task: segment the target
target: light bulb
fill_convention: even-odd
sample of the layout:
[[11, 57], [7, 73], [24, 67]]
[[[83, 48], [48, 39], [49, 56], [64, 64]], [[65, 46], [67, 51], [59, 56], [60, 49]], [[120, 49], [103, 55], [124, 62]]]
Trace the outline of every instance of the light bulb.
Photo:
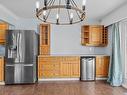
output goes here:
[[59, 19], [59, 14], [56, 14], [56, 19]]
[[39, 9], [40, 5], [39, 1], [37, 1], [36, 4], [36, 8]]
[[44, 9], [43, 14], [44, 17], [46, 15], [46, 11]]
[[70, 16], [70, 24], [74, 23], [73, 22], [73, 13], [71, 13]]
[[86, 0], [83, 0], [82, 5], [85, 6], [86, 4]]
[[70, 16], [71, 19], [73, 19], [73, 13], [71, 13]]

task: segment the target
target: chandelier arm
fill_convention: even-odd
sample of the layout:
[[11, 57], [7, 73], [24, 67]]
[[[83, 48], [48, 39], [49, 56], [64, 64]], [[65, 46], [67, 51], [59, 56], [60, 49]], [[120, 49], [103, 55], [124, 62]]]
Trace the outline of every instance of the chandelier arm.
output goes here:
[[81, 21], [81, 18], [77, 11], [75, 9], [75, 11]]
[[70, 17], [70, 13], [68, 9], [67, 10], [69, 21], [71, 20]]
[[[58, 9], [58, 13], [60, 14], [60, 6]], [[59, 7], [61, 3], [61, 0], [59, 0]]]
[[[67, 11], [68, 15], [69, 23], [71, 19], [70, 18], [70, 14], [68, 8]], [[65, 1], [66, 3], [66, 0]]]
[[49, 4], [54, 0], [49, 0], [47, 4], [47, 5], [51, 5]]
[[[51, 9], [50, 8], [47, 16], [46, 19], [47, 20], [51, 12]], [[52, 6], [55, 2], [55, 0], [51, 0], [53, 1], [52, 4]]]
[[55, 0], [51, 0], [51, 1], [49, 5], [50, 6], [54, 4], [52, 3], [56, 1]]
[[[72, 5], [77, 7], [77, 6], [73, 0], [71, 0], [71, 3]], [[79, 19], [81, 20], [81, 18], [77, 11], [75, 9], [76, 14], [77, 14]]]
[[71, 0], [73, 4], [77, 7], [77, 5], [74, 0]]
[[50, 9], [47, 15], [45, 20], [47, 20], [51, 12], [51, 9]]

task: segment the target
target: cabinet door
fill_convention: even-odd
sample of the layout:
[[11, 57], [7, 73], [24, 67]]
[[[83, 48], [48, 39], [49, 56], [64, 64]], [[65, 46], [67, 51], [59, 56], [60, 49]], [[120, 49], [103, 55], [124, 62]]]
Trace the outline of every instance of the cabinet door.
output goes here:
[[40, 69], [41, 67], [40, 71], [41, 69], [40, 74], [42, 77], [40, 78], [48, 78], [53, 77], [53, 65], [51, 64], [41, 64], [41, 65]]
[[80, 77], [80, 66], [79, 62], [77, 63], [71, 63], [71, 77]]
[[63, 57], [63, 60], [61, 60], [61, 76], [64, 77], [79, 77], [80, 75], [80, 62], [79, 57]]
[[40, 55], [49, 55], [50, 53], [50, 48], [49, 47], [51, 46], [47, 45], [42, 45], [44, 46], [40, 46]]
[[4, 58], [2, 57], [0, 57], [0, 81], [4, 81]]
[[53, 77], [57, 78], [60, 77], [60, 64], [53, 64], [53, 70], [52, 74], [53, 72]]
[[0, 30], [0, 42], [1, 44], [5, 42], [5, 30]]
[[96, 59], [96, 77], [98, 77], [102, 76], [103, 72], [102, 73], [103, 67], [102, 69], [103, 65], [101, 56], [97, 56]]
[[50, 53], [50, 25], [48, 24], [41, 24], [40, 27], [40, 55], [49, 55]]
[[60, 68], [61, 72], [61, 77], [70, 77], [71, 71], [70, 64], [67, 62], [61, 62], [61, 70]]
[[108, 75], [109, 63], [110, 57], [108, 56], [97, 56], [96, 59], [96, 77], [107, 77]]
[[42, 56], [44, 57], [39, 57], [38, 71], [38, 74], [39, 78], [48, 78], [55, 77], [53, 78], [60, 77], [60, 69], [59, 58], [58, 57], [54, 57], [48, 56], [50, 57], [46, 57]]
[[103, 76], [107, 77], [108, 76], [109, 66], [109, 60], [110, 60], [109, 56], [105, 56], [103, 59], [103, 63], [104, 61], [103, 66]]
[[8, 24], [4, 23], [0, 23], [0, 44], [5, 44], [5, 40], [6, 36], [5, 38], [6, 34], [5, 36], [6, 32], [7, 28], [8, 30]]
[[100, 41], [102, 41], [101, 39], [102, 35], [101, 37], [102, 34], [102, 30], [103, 31], [102, 27], [98, 26], [90, 26], [90, 44], [95, 45], [99, 45], [103, 42]]

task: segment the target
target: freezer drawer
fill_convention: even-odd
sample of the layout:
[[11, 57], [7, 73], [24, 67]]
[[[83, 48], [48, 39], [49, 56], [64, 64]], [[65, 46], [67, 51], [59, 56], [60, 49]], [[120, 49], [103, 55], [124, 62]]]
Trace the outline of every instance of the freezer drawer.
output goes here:
[[87, 80], [85, 81], [94, 80], [95, 80], [95, 58], [93, 57], [85, 57], [87, 58], [84, 57], [82, 58], [81, 59], [81, 80], [85, 80], [83, 81]]
[[35, 76], [34, 76], [33, 69], [33, 64], [17, 64], [11, 65], [13, 64], [9, 65], [11, 64], [6, 64], [5, 77], [5, 84], [14, 84], [29, 83], [34, 83], [35, 81], [35, 79], [33, 79], [37, 77]]
[[13, 84], [14, 82], [14, 65], [7, 65], [5, 71], [5, 83], [8, 84]]
[[33, 66], [31, 65], [25, 65], [23, 69], [24, 69], [22, 73], [22, 76], [23, 80], [22, 78], [23, 83], [34, 83], [34, 78], [33, 73], [34, 75], [33, 70]]

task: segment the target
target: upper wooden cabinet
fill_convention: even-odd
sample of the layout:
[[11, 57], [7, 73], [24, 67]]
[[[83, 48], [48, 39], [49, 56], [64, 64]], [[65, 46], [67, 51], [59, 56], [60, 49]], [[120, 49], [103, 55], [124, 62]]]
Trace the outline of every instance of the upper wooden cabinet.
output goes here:
[[99, 77], [108, 77], [109, 66], [110, 58], [109, 56], [97, 56], [96, 59], [96, 75], [97, 79]]
[[81, 44], [85, 46], [106, 46], [107, 44], [108, 34], [107, 33], [107, 29], [103, 27], [105, 26], [101, 25], [84, 25], [83, 27], [82, 25], [81, 34]]
[[0, 23], [0, 44], [5, 44], [6, 36], [6, 30], [10, 29], [9, 28], [8, 24], [4, 23]]
[[40, 27], [40, 55], [49, 55], [50, 53], [50, 24], [41, 24]]

